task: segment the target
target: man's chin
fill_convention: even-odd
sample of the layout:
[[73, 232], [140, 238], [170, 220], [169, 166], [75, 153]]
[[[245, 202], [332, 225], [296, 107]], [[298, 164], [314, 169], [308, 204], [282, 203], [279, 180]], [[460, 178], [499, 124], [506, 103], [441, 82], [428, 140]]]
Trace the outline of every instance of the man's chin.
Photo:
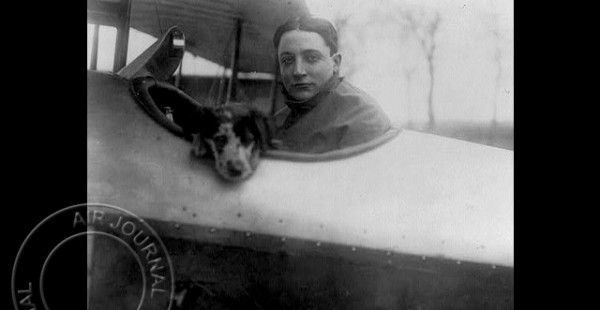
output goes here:
[[301, 101], [306, 101], [310, 99], [315, 96], [316, 93], [313, 91], [305, 90], [301, 90], [299, 91], [295, 91], [292, 93], [289, 94], [295, 99]]

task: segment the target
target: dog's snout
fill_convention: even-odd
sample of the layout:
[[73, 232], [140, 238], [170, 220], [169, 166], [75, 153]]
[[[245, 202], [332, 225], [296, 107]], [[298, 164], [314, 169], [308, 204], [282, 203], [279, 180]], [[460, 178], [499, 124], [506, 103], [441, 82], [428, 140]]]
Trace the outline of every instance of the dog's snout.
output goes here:
[[226, 166], [228, 171], [233, 174], [241, 174], [244, 170], [244, 163], [240, 160], [229, 160], [228, 162], [227, 160]]

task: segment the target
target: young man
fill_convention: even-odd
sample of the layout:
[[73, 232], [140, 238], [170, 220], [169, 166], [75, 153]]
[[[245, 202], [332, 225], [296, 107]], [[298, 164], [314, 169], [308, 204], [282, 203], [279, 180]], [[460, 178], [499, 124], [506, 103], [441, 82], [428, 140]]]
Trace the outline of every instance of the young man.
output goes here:
[[283, 82], [286, 108], [275, 113], [276, 129], [276, 138], [282, 141], [281, 149], [311, 153], [320, 153], [343, 148], [363, 143], [378, 137], [390, 129], [390, 121], [373, 98], [344, 80], [339, 74], [342, 57], [338, 52], [337, 32], [333, 24], [324, 19], [308, 16], [292, 17], [278, 28], [274, 35], [273, 41], [276, 50]]

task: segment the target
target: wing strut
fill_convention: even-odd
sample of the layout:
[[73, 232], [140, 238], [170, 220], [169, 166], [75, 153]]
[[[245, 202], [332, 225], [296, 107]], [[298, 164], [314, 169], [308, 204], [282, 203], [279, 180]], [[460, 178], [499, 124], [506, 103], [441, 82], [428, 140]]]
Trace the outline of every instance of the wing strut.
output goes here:
[[[100, 1], [87, 1], [87, 19], [89, 23], [111, 26], [115, 27], [117, 31], [114, 62], [113, 65], [113, 72], [117, 72], [126, 65], [128, 44], [131, 15], [131, 6], [132, 0], [111, 0], [109, 1], [104, 0]], [[93, 62], [97, 61], [97, 55], [91, 58]], [[95, 37], [94, 41], [98, 40], [95, 29]]]
[[239, 59], [240, 45], [241, 39], [242, 23], [241, 18], [237, 18], [236, 25], [234, 41], [233, 52], [231, 58], [231, 66], [232, 70], [230, 78], [228, 85], [227, 94], [225, 104], [228, 104], [231, 100], [235, 101], [237, 97], [237, 77], [239, 70]]
[[116, 52], [114, 62], [114, 67], [113, 72], [116, 72], [122, 68], [126, 65], [128, 46], [130, 28], [131, 12], [131, 6], [132, 0], [127, 0], [122, 4], [121, 19], [122, 23], [120, 26], [117, 36], [116, 48]]

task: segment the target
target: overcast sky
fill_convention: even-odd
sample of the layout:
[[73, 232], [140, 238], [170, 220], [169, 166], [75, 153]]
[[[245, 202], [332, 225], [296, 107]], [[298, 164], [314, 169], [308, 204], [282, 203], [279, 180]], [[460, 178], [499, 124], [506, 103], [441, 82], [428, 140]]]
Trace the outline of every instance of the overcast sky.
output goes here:
[[[348, 77], [351, 81], [374, 96], [393, 119], [423, 121], [427, 119], [427, 98], [429, 83], [428, 68], [424, 56], [413, 42], [400, 39], [401, 31], [400, 27], [374, 20], [370, 14], [371, 9], [387, 9], [392, 3], [404, 10], [422, 9], [427, 12], [439, 12], [441, 16], [439, 30], [435, 37], [436, 48], [433, 61], [435, 68], [435, 85], [433, 93], [434, 110], [439, 120], [490, 121], [494, 113], [494, 101], [496, 105], [497, 121], [512, 122], [514, 118], [514, 5], [512, 0], [477, 0], [473, 1], [439, 0], [306, 0], [311, 13], [334, 20], [341, 16], [351, 17], [352, 22], [347, 26], [349, 30], [341, 34], [342, 72], [350, 66], [354, 66], [355, 73]], [[368, 33], [368, 36], [351, 41], [358, 32]], [[497, 30], [500, 35], [499, 40], [492, 36], [492, 32]], [[406, 72], [412, 72], [410, 81], [406, 80]], [[495, 58], [499, 52], [500, 66]]]

